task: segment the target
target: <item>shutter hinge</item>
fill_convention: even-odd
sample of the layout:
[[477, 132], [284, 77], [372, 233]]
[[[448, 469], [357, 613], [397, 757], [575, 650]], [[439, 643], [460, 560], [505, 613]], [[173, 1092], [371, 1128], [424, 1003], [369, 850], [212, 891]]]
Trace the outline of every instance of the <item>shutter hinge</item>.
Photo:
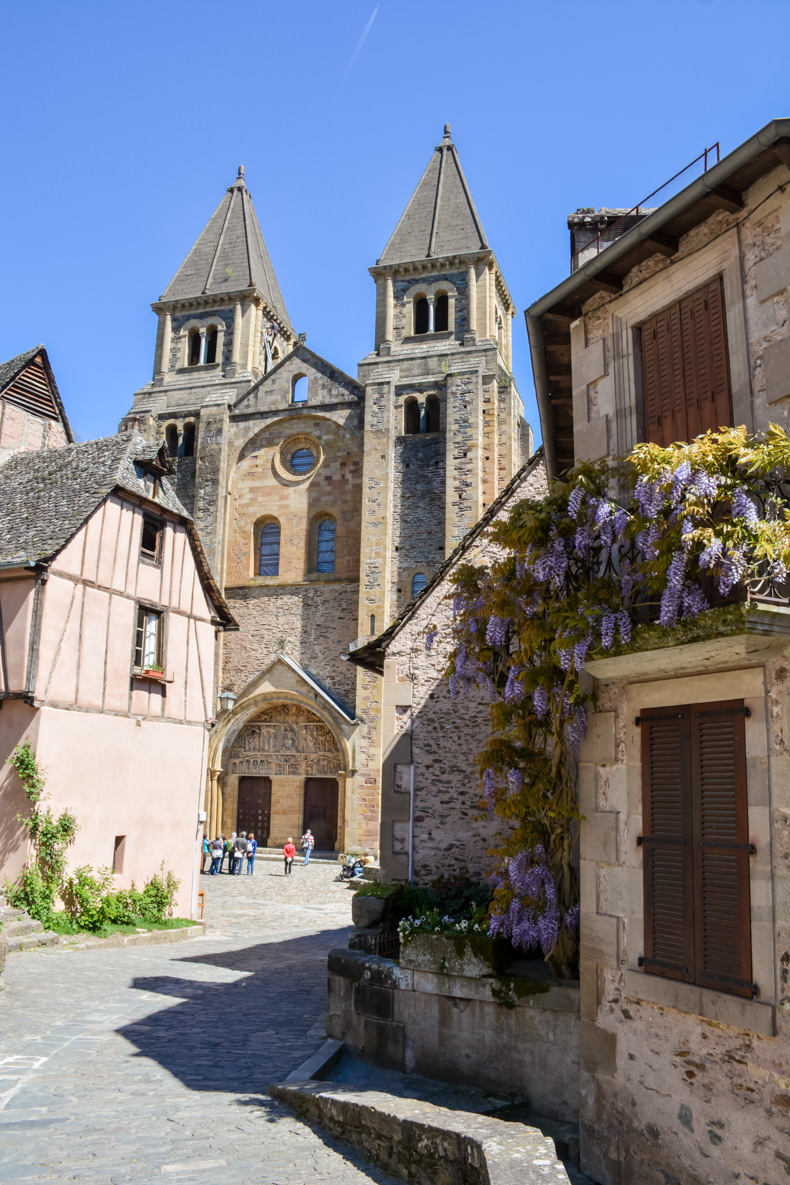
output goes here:
[[666, 970], [678, 971], [687, 975], [689, 974], [689, 968], [675, 964], [665, 960], [649, 958], [643, 956], [639, 956], [637, 962], [639, 967], [654, 967]]
[[699, 848], [712, 849], [741, 850], [745, 850], [751, 855], [757, 854], [755, 844], [748, 842], [710, 841], [699, 841]]
[[638, 726], [645, 722], [664, 721], [668, 720], [683, 719], [685, 714], [680, 711], [652, 716], [636, 716], [634, 723]]

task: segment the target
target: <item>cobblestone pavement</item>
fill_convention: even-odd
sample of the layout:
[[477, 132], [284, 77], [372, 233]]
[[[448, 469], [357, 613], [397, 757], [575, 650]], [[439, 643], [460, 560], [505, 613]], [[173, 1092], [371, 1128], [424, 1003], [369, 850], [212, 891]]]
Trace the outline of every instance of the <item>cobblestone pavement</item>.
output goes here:
[[202, 876], [209, 936], [172, 945], [76, 952], [49, 950], [9, 956], [0, 1004], [0, 1182], [87, 1182], [105, 1185], [149, 1185], [153, 1182], [249, 1185], [396, 1185], [392, 1180], [325, 1135], [301, 1123], [264, 1093], [317, 1049], [323, 1039], [327, 950], [347, 941], [351, 895], [345, 885], [333, 883], [338, 865], [297, 866], [287, 880], [279, 862], [258, 860], [254, 877]]

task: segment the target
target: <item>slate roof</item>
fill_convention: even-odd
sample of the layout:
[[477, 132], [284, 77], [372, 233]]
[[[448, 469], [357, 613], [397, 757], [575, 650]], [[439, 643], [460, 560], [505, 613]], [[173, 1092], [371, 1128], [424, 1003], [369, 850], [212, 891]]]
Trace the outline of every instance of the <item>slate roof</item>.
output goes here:
[[381, 634], [359, 647], [341, 656], [357, 665], [382, 675], [387, 647], [430, 594], [460, 560], [468, 549], [488, 527], [520, 486], [544, 461], [544, 447], [540, 446], [530, 459], [519, 469], [477, 522], [467, 533], [434, 574], [417, 596], [407, 603], [399, 614]]
[[255, 287], [274, 311], [290, 326], [290, 322], [253, 205], [251, 196], [244, 182], [242, 165], [238, 177], [225, 195], [161, 298], [165, 301], [195, 298], [207, 294], [234, 292]]
[[220, 618], [232, 628], [235, 624], [214, 580], [190, 515], [177, 498], [165, 476], [160, 476], [156, 497], [149, 495], [135, 469], [135, 462], [146, 462], [164, 474], [171, 469], [163, 444], [148, 442], [135, 430], [113, 436], [59, 448], [15, 453], [0, 465], [0, 567], [49, 562], [68, 542], [105, 498], [115, 490], [131, 493], [138, 499], [170, 512], [184, 521], [191, 539], [197, 565], [205, 581]]
[[461, 167], [456, 147], [452, 141], [448, 123], [442, 142], [436, 149], [378, 263], [387, 265], [490, 249]]
[[48, 382], [64, 429], [69, 442], [73, 442], [73, 435], [48, 357], [47, 352], [42, 343], [33, 348], [0, 364], [0, 397], [6, 388], [10, 386], [21, 372], [40, 354]]

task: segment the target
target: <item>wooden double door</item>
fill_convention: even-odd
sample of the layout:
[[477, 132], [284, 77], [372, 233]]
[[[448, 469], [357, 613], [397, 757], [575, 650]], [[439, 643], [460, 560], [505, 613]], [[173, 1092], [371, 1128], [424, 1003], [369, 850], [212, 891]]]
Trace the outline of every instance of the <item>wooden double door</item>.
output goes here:
[[267, 846], [270, 829], [272, 784], [270, 776], [241, 776], [239, 780], [238, 789], [237, 832], [253, 832], [258, 845], [262, 847]]
[[315, 846], [316, 850], [333, 851], [337, 840], [339, 788], [337, 780], [333, 778], [309, 777], [305, 779], [304, 794], [303, 827], [305, 831], [309, 828], [315, 837]]

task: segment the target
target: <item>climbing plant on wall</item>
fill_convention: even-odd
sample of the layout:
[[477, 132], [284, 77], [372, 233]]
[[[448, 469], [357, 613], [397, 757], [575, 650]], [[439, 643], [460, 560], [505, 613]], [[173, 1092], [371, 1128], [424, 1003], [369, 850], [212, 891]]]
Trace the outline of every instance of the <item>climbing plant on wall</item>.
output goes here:
[[578, 886], [571, 856], [579, 819], [574, 762], [586, 730], [589, 695], [581, 678], [588, 657], [633, 646], [632, 631], [655, 622], [660, 629], [682, 631], [685, 622], [708, 620], [712, 631], [719, 627], [723, 604], [741, 602], [754, 593], [786, 597], [790, 561], [790, 440], [774, 425], [766, 433], [749, 436], [743, 428], [721, 431], [666, 448], [641, 443], [621, 464], [580, 465], [542, 501], [522, 500], [492, 531], [502, 555], [489, 567], [462, 566], [455, 575], [454, 646], [448, 669], [450, 693], [457, 696], [473, 685], [490, 689], [491, 736], [477, 759], [488, 811], [506, 822], [495, 857], [491, 932], [507, 934], [517, 947], [539, 947], [559, 974], [574, 975], [578, 956]]

